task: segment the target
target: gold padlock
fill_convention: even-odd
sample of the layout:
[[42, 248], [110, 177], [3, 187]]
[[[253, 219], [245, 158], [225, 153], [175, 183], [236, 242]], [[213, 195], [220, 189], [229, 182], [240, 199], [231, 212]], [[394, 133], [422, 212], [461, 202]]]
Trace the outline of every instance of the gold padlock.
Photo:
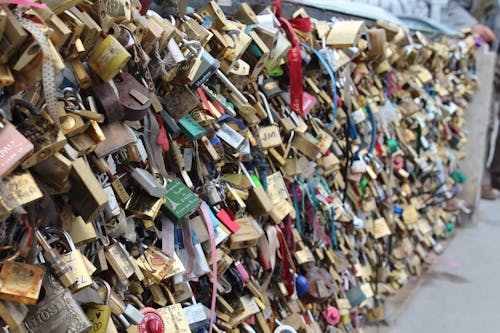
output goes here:
[[33, 265], [11, 261], [7, 261], [3, 263], [0, 273], [0, 278], [2, 282], [0, 286], [0, 299], [30, 305], [35, 305], [37, 302], [41, 288], [44, 271], [43, 267], [39, 265]]

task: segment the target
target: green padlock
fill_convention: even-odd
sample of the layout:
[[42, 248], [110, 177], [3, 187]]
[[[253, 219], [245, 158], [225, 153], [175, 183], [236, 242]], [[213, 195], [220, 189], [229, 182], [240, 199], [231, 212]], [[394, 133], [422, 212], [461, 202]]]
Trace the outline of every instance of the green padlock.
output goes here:
[[92, 324], [92, 328], [87, 332], [92, 333], [106, 333], [111, 315], [111, 308], [109, 304], [110, 300], [111, 292], [111, 288], [109, 284], [105, 281], [101, 279], [96, 279], [95, 282], [102, 285], [106, 288], [106, 295], [105, 304], [89, 303], [87, 308], [85, 312]]
[[201, 201], [198, 196], [189, 189], [180, 179], [177, 178], [166, 184], [166, 188], [167, 192], [165, 196], [166, 201], [163, 206], [166, 212], [166, 214], [172, 221], [177, 222], [185, 217], [199, 208]]
[[207, 134], [206, 130], [200, 125], [196, 122], [192, 116], [188, 114], [186, 114], [178, 121], [178, 125], [181, 131], [187, 138], [191, 140], [195, 140], [199, 139]]

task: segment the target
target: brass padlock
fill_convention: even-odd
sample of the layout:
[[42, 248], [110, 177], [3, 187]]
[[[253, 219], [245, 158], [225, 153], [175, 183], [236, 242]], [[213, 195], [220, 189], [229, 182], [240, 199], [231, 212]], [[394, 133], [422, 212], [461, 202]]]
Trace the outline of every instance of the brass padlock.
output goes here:
[[80, 158], [72, 163], [73, 167], [70, 174], [71, 184], [72, 186], [69, 195], [72, 205], [82, 218], [87, 222], [94, 220], [103, 209], [108, 201], [108, 197], [97, 180], [85, 159]]
[[104, 304], [91, 303], [87, 305], [85, 312], [89, 319], [92, 323], [92, 329], [88, 332], [97, 333], [106, 333], [107, 331], [109, 322], [111, 318], [111, 313], [112, 313], [110, 305], [111, 289], [110, 285], [104, 280], [100, 279], [96, 279], [96, 284], [104, 285], [107, 291], [105, 299]]
[[247, 211], [256, 216], [263, 216], [268, 214], [272, 210], [273, 206], [272, 201], [264, 190], [262, 186], [257, 186], [245, 167], [240, 161], [240, 167], [252, 186], [250, 190], [248, 198], [246, 201]]
[[53, 227], [48, 227], [43, 230], [45, 234], [58, 236], [66, 248], [66, 252], [62, 254], [62, 258], [76, 277], [76, 283], [70, 286], [71, 291], [76, 291], [92, 285], [92, 279], [90, 274], [88, 270], [82, 254], [79, 249], [76, 248], [72, 240], [70, 235], [65, 231], [61, 229]]
[[74, 273], [70, 268], [68, 264], [64, 261], [62, 257], [57, 251], [57, 250], [52, 248], [43, 235], [38, 229], [35, 233], [38, 242], [43, 250], [43, 255], [45, 259], [48, 263], [54, 275], [60, 280], [64, 287], [68, 288], [75, 284], [77, 279]]
[[130, 263], [129, 258], [127, 254], [120, 243], [115, 242], [105, 247], [105, 254], [106, 258], [110, 264], [114, 271], [120, 279], [126, 279], [130, 277], [135, 271], [134, 266]]
[[35, 305], [38, 299], [44, 273], [43, 267], [39, 265], [33, 265], [11, 261], [6, 261], [2, 266], [0, 273], [0, 278], [2, 282], [0, 286], [0, 299], [10, 301], [31, 305]]
[[124, 48], [114, 36], [109, 35], [95, 47], [88, 60], [89, 65], [104, 82], [106, 82], [114, 78], [125, 65], [131, 57], [127, 50]]

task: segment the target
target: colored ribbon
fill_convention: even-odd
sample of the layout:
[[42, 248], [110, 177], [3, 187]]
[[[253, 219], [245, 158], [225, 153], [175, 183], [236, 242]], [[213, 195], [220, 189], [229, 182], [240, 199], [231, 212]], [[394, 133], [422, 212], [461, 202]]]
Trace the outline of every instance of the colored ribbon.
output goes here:
[[330, 77], [330, 78], [332, 85], [333, 101], [332, 120], [329, 125], [331, 127], [334, 123], [336, 118], [337, 112], [338, 103], [337, 99], [336, 82], [335, 77], [333, 71], [331, 67], [321, 53], [308, 45], [303, 43], [300, 43], [301, 46], [313, 52], [317, 57], [324, 68], [327, 72]]
[[211, 310], [210, 320], [210, 324], [209, 333], [213, 333], [213, 328], [216, 315], [215, 311], [216, 311], [217, 284], [217, 276], [218, 278], [217, 269], [217, 260], [216, 249], [215, 232], [214, 228], [207, 204], [203, 201], [200, 207], [201, 214], [205, 222], [209, 235], [211, 249], [212, 269], [212, 284], [213, 284], [211, 305], [210, 312]]
[[186, 270], [184, 274], [185, 277], [189, 276], [192, 273], [196, 263], [196, 250], [194, 246], [192, 236], [190, 224], [189, 219], [186, 217], [182, 223], [183, 239], [184, 247], [188, 254], [188, 262], [186, 266]]
[[[292, 46], [288, 53], [289, 85], [290, 83], [290, 104], [292, 109], [301, 116], [305, 116], [303, 109], [303, 92], [302, 79], [303, 81], [302, 72], [302, 60], [299, 42], [295, 33], [292, 23], [288, 20], [281, 17], [281, 0], [277, 0], [274, 5], [278, 19], [287, 32], [289, 39], [291, 40]], [[303, 21], [301, 25], [305, 25]]]
[[[57, 105], [55, 70], [53, 60], [48, 38], [40, 28], [32, 21], [23, 17], [20, 8], [18, 7], [15, 12], [21, 26], [31, 33], [40, 46], [43, 55], [42, 66], [42, 77], [44, 98], [47, 105], [48, 112], [58, 129], [60, 125], [56, 103]], [[4, 3], [15, 3], [19, 2], [29, 6], [36, 4], [29, 1], [8, 1]], [[39, 6], [33, 6], [39, 8]]]
[[282, 262], [283, 267], [282, 268], [281, 276], [284, 283], [289, 296], [293, 295], [295, 291], [294, 276], [296, 271], [292, 260], [290, 254], [290, 252], [282, 234], [281, 230], [276, 226], [277, 235], [280, 245], [280, 251]]
[[292, 190], [293, 204], [296, 214], [296, 218], [295, 225], [299, 234], [302, 234], [302, 228], [300, 215], [298, 197], [297, 186], [295, 182], [293, 182], [292, 185]]

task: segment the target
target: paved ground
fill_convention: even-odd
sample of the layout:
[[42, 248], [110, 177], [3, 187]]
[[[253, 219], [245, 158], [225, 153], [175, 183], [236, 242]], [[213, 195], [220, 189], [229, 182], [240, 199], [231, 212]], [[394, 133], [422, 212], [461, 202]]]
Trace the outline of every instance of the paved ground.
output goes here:
[[477, 224], [461, 227], [454, 238], [450, 242], [443, 255], [439, 257], [427, 277], [410, 297], [398, 319], [393, 317], [391, 327], [375, 329], [369, 332], [392, 333], [479, 333], [500, 332], [500, 201], [481, 201]]

